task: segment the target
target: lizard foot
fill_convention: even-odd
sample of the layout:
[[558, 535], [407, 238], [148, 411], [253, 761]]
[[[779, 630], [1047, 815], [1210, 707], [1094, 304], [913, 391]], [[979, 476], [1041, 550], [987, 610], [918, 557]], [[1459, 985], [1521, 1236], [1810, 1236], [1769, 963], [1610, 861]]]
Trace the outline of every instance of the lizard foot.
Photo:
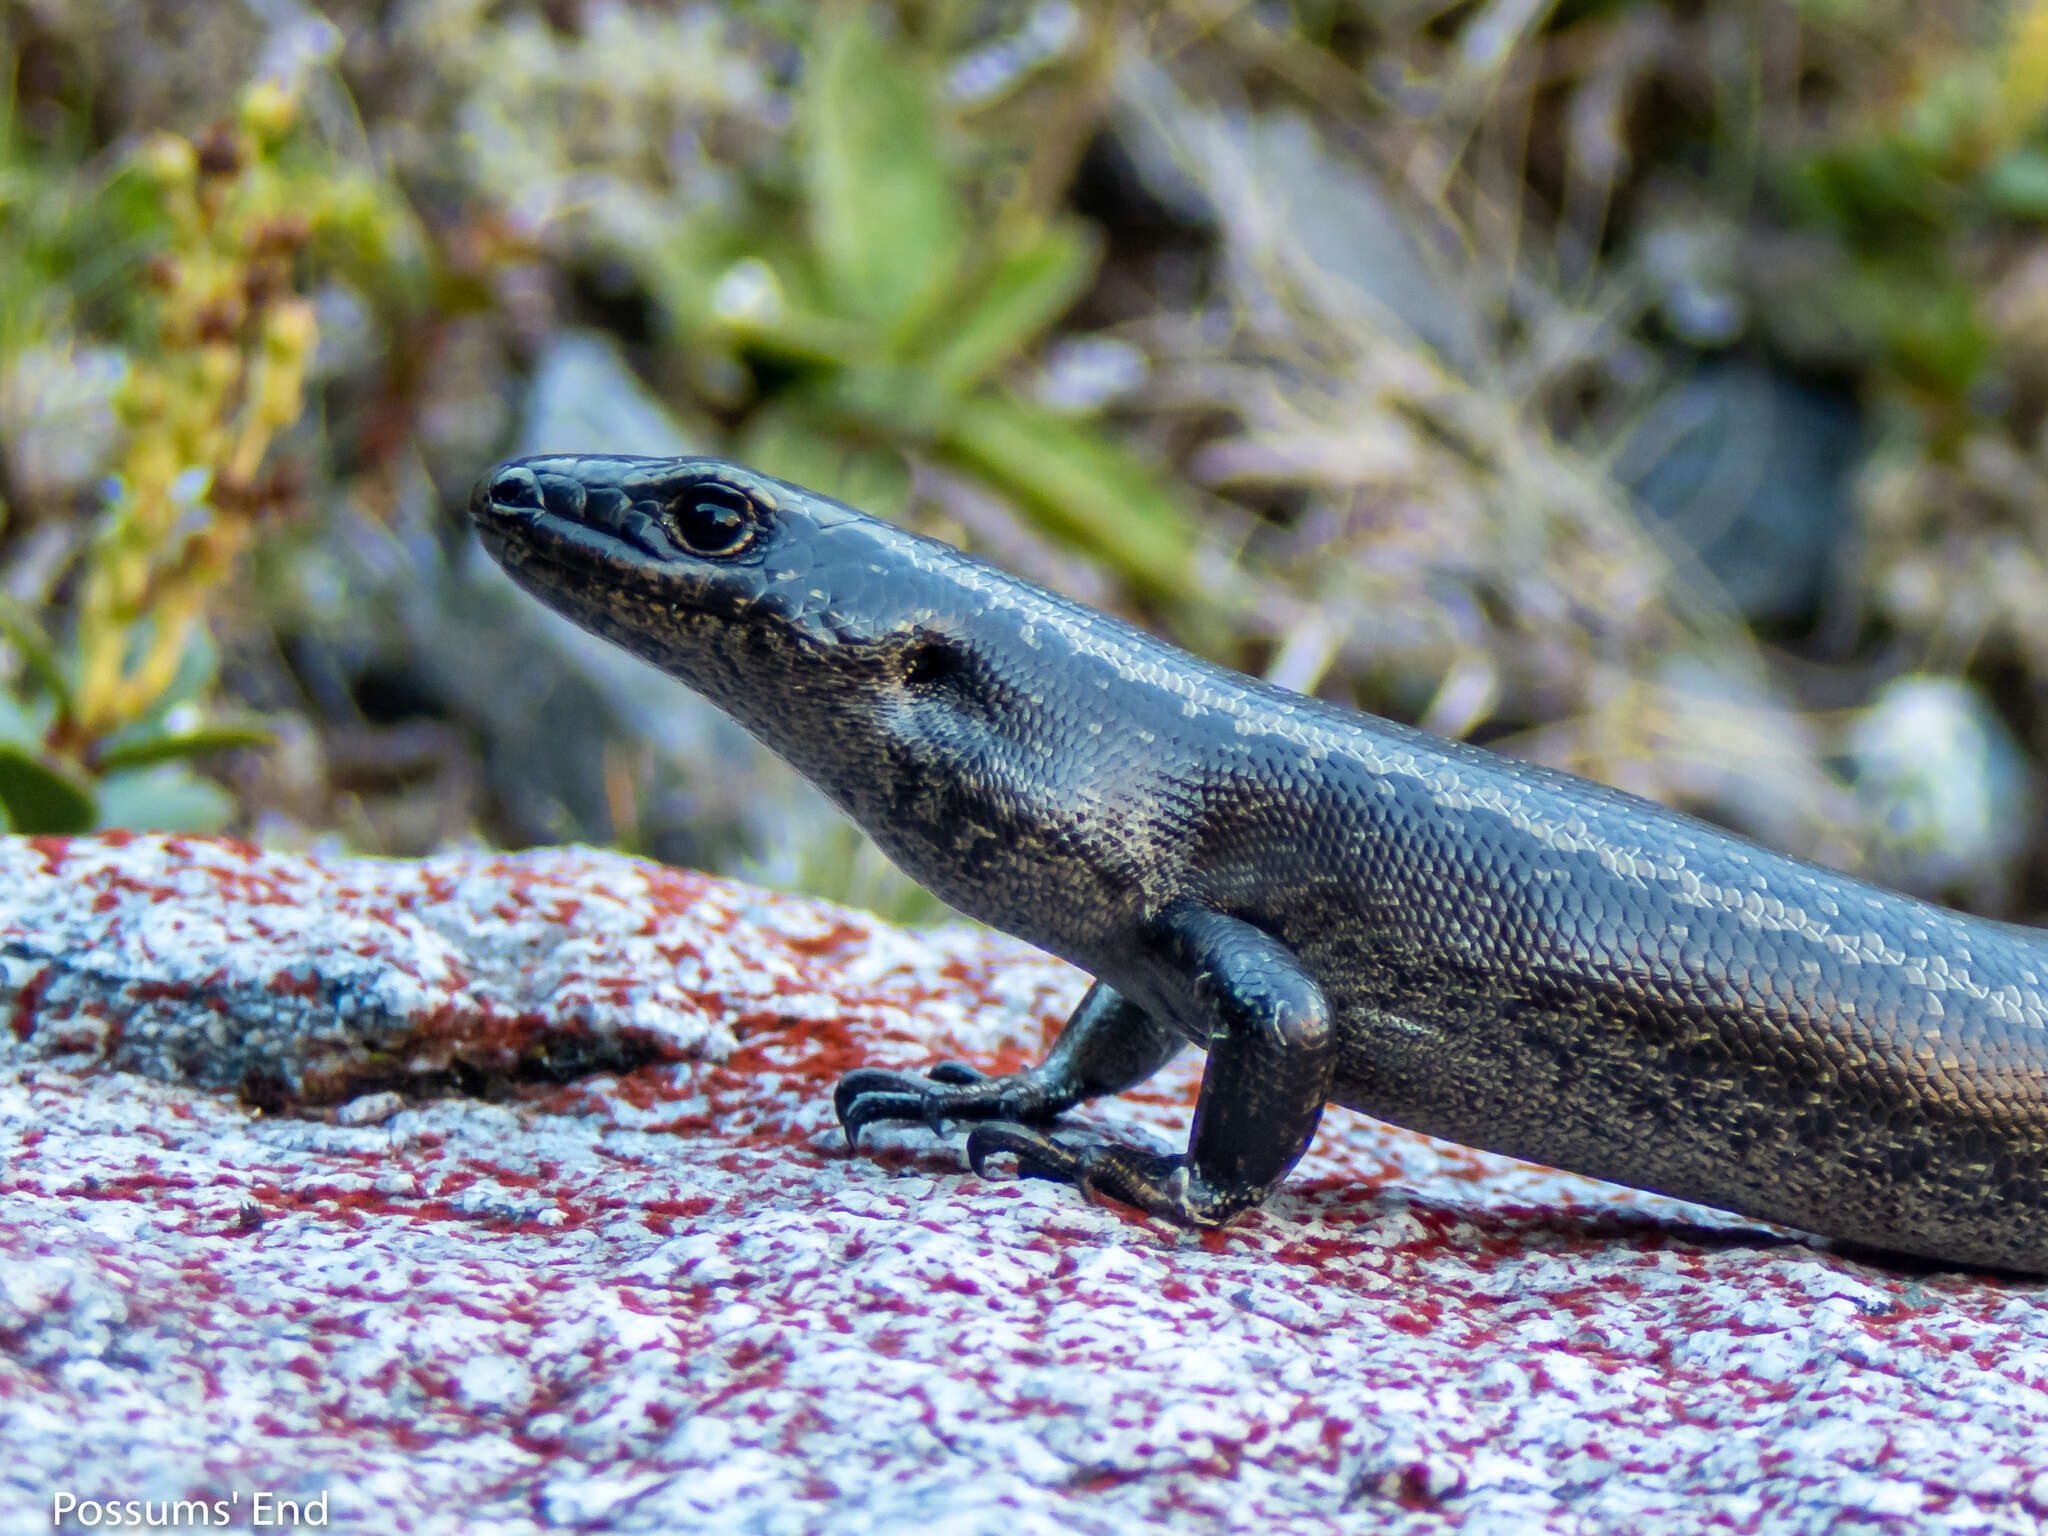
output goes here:
[[834, 1109], [851, 1148], [857, 1145], [861, 1128], [876, 1121], [920, 1121], [937, 1134], [948, 1120], [1026, 1120], [1045, 1117], [1044, 1093], [1028, 1081], [1028, 1074], [995, 1078], [961, 1062], [940, 1062], [924, 1076], [867, 1067], [846, 1073], [834, 1090]]
[[975, 1175], [985, 1178], [988, 1159], [1004, 1152], [1017, 1158], [1019, 1176], [1071, 1183], [1092, 1200], [1099, 1193], [1186, 1227], [1215, 1228], [1260, 1202], [1264, 1189], [1216, 1187], [1192, 1171], [1186, 1155], [1160, 1155], [1114, 1144], [1074, 1148], [1021, 1124], [980, 1124], [969, 1135], [966, 1151]]

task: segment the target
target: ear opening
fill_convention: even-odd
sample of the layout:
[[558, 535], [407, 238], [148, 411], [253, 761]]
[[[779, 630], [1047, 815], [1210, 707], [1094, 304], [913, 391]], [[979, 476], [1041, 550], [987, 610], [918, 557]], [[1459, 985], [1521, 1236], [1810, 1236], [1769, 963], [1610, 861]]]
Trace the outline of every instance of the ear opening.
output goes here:
[[909, 687], [922, 688], [937, 686], [958, 675], [965, 667], [966, 655], [943, 637], [928, 636], [920, 639], [909, 650], [904, 660], [903, 680]]

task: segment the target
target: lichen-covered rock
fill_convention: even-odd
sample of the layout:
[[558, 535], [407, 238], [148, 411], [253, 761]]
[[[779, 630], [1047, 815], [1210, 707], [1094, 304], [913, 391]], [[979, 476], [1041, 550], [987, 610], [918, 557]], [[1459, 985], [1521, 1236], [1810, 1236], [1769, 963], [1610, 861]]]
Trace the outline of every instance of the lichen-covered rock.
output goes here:
[[[85, 1501], [221, 1500], [245, 1528], [258, 1500], [323, 1498], [331, 1529], [1123, 1532], [1141, 1522], [1286, 1531], [2035, 1531], [2048, 1513], [2048, 1288], [2011, 1279], [1873, 1267], [1718, 1214], [1436, 1143], [1333, 1110], [1312, 1155], [1267, 1208], [1222, 1234], [1197, 1239], [1043, 1184], [973, 1180], [948, 1135], [871, 1129], [865, 1155], [845, 1156], [827, 1102], [839, 1071], [958, 1055], [1000, 1069], [1035, 1054], [1083, 979], [1009, 941], [964, 930], [910, 936], [857, 915], [588, 851], [379, 864], [268, 854], [218, 841], [0, 839], [0, 1421], [0, 1530], [48, 1530], [57, 1498]], [[1187, 1059], [1144, 1091], [1073, 1118], [1165, 1146], [1183, 1138], [1199, 1061]]]
[[273, 1108], [331, 1103], [379, 1088], [423, 1092], [730, 1055], [737, 1029], [764, 1012], [860, 1013], [876, 1029], [907, 1031], [948, 963], [986, 962], [1004, 947], [958, 933], [931, 944], [820, 904], [790, 901], [639, 861], [555, 850], [501, 858], [315, 861], [220, 840], [109, 835], [99, 839], [0, 839], [0, 1060], [46, 1060], [238, 1090], [250, 1102]]

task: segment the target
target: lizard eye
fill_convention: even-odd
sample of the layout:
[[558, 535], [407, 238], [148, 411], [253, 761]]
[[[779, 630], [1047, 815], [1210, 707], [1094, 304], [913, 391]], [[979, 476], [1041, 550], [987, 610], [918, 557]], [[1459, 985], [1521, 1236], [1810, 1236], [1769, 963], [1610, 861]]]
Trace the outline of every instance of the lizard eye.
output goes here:
[[706, 557], [723, 557], [738, 554], [752, 544], [758, 529], [759, 514], [753, 502], [743, 492], [727, 485], [711, 482], [691, 486], [682, 491], [668, 507], [666, 520], [674, 537], [689, 553]]

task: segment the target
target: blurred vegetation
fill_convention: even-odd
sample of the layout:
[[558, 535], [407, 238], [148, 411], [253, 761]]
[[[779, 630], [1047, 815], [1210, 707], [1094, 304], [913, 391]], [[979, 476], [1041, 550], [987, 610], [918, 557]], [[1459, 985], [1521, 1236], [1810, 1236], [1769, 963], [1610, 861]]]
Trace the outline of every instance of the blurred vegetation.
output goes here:
[[[282, 87], [254, 84], [199, 142], [159, 129], [119, 155], [111, 169], [51, 163], [13, 134], [10, 180], [21, 190], [5, 232], [40, 288], [18, 294], [9, 319], [9, 359], [48, 370], [60, 355], [32, 350], [78, 343], [68, 318], [96, 300], [101, 342], [125, 344], [106, 400], [116, 424], [107, 476], [78, 535], [62, 629], [17, 599], [0, 609], [0, 627], [19, 654], [21, 671], [0, 744], [0, 801], [12, 826], [38, 832], [87, 831], [112, 809], [169, 826], [226, 824], [236, 808], [214, 785], [175, 765], [219, 750], [268, 744], [267, 731], [214, 717], [207, 610], [270, 506], [292, 495], [288, 467], [266, 464], [273, 441], [306, 414], [305, 376], [318, 334], [312, 303], [295, 289], [300, 265], [334, 264], [326, 246], [347, 247], [361, 268], [381, 267], [403, 207], [371, 178], [335, 165], [294, 133], [295, 103]], [[86, 223], [127, 260], [113, 270], [62, 245], [66, 226]], [[95, 292], [72, 286], [81, 267], [103, 281]]]
[[[2048, 725], [2048, 0], [1914, 5], [1901, 0], [1490, 1], [928, 0], [717, 6], [640, 0], [0, 1], [10, 86], [0, 145], [0, 807], [17, 830], [174, 825], [404, 854], [451, 842], [591, 837], [919, 913], [873, 855], [697, 716], [641, 701], [474, 568], [460, 514], [468, 483], [503, 453], [545, 447], [721, 451], [921, 527], [1285, 684], [1532, 755], [1725, 820], [1796, 851], [2014, 916], [2048, 907], [2037, 793]], [[579, 338], [586, 346], [567, 408], [549, 390]]]

